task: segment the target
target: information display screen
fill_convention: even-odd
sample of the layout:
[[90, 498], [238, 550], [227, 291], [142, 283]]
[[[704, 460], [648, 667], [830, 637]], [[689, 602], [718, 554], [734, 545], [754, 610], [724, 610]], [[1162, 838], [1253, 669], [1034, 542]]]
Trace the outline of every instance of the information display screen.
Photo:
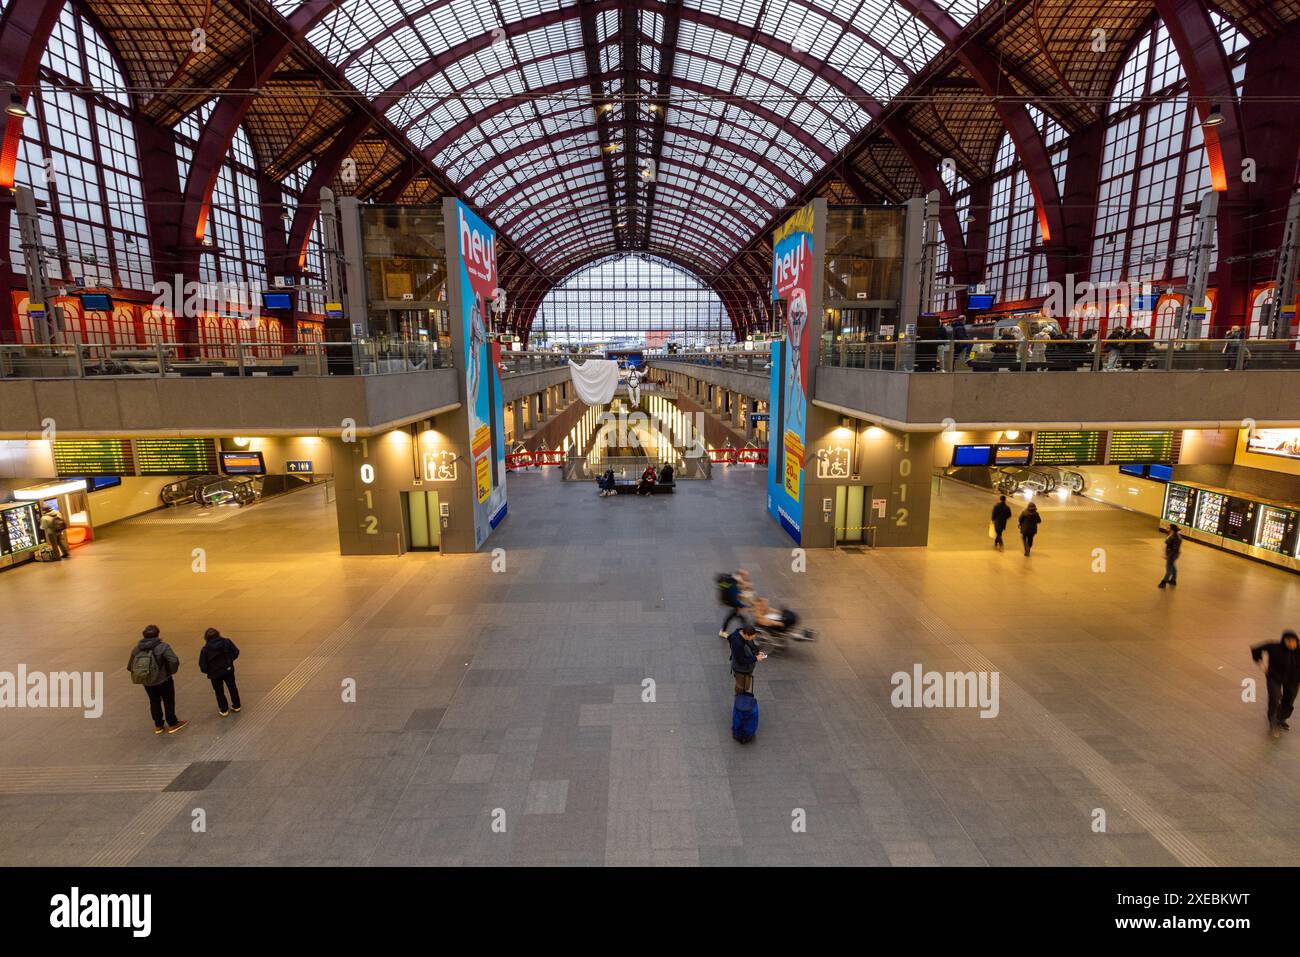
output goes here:
[[1034, 453], [1034, 446], [1030, 444], [1021, 444], [1017, 445], [1001, 445], [995, 446], [993, 464], [998, 466], [1009, 465], [1028, 465]]
[[1166, 499], [1164, 519], [1183, 526], [1190, 526], [1194, 515], [1197, 496], [1197, 490], [1181, 485], [1171, 484], [1168, 488]]
[[987, 466], [991, 464], [993, 451], [993, 445], [959, 445], [954, 447], [952, 466]]
[[1257, 503], [1244, 499], [1229, 497], [1224, 510], [1224, 518], [1220, 533], [1226, 538], [1248, 544], [1252, 543], [1255, 532], [1254, 523]]
[[221, 456], [221, 468], [226, 475], [265, 474], [265, 467], [261, 451], [241, 452], [222, 451]]
[[0, 511], [3, 520], [4, 540], [3, 544], [5, 554], [11, 554], [36, 547], [38, 543], [38, 528], [34, 504], [25, 504]]
[[214, 445], [211, 439], [193, 438], [160, 438], [156, 439], [138, 439], [134, 441], [135, 461], [140, 475], [210, 474], [215, 471]]
[[129, 441], [114, 439], [56, 439], [53, 444], [53, 456], [58, 476], [73, 476], [102, 474], [113, 475], [134, 475], [134, 464]]
[[1151, 462], [1170, 463], [1173, 457], [1174, 435], [1173, 431], [1115, 431], [1110, 434], [1107, 459], [1110, 464], [1131, 463], [1146, 463]]
[[1096, 464], [1100, 461], [1101, 441], [1101, 433], [1096, 431], [1036, 431], [1033, 436], [1034, 462], [1040, 465]]
[[1226, 496], [1221, 494], [1202, 490], [1199, 494], [1194, 527], [1199, 530], [1212, 534], [1220, 534], [1222, 524], [1225, 514]]
[[1250, 433], [1247, 439], [1247, 450], [1252, 453], [1272, 455], [1300, 460], [1300, 429], [1258, 429]]
[[1297, 512], [1272, 506], [1260, 506], [1262, 510], [1260, 517], [1258, 530], [1253, 545], [1278, 553], [1292, 555], [1295, 549], [1297, 532]]

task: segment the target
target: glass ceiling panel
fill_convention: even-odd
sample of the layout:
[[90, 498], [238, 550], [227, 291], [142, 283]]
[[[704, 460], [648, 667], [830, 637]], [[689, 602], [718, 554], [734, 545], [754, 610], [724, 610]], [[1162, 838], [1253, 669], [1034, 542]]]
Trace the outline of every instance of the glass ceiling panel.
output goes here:
[[[622, 9], [601, 10], [593, 23], [602, 95], [616, 101], [603, 126], [620, 149], [604, 153], [590, 94], [579, 5], [566, 0], [344, 0], [308, 33], [308, 41], [366, 96], [374, 98], [435, 58], [481, 38], [503, 24], [509, 38], [461, 57], [386, 108], [384, 115], [422, 151], [437, 146], [433, 160], [456, 183], [475, 177], [466, 187], [470, 200], [493, 208], [497, 223], [512, 219], [523, 250], [530, 253], [565, 233], [613, 247], [608, 186], [623, 203], [649, 194], [626, 195], [625, 170], [651, 154], [659, 140], [654, 112], [618, 99], [625, 93], [648, 97], [659, 89], [667, 8], [632, 9], [640, 41], [634, 64], [622, 64]], [[941, 39], [895, 0], [685, 0], [685, 17], [678, 23], [670, 105], [657, 162], [656, 204], [648, 226], [641, 212], [637, 232], [655, 243], [712, 244], [690, 255], [724, 262], [736, 245], [719, 226], [747, 238], [796, 195], [792, 183], [808, 182], [870, 122], [870, 112], [854, 98], [885, 103], [943, 49]], [[931, 0], [962, 26], [974, 18], [986, 0]], [[510, 25], [549, 12], [562, 18], [529, 31], [515, 32]], [[276, 10], [287, 17], [300, 7], [296, 0], [270, 0]], [[791, 47], [807, 51], [807, 65], [785, 53]], [[695, 13], [718, 18], [717, 28], [693, 20]], [[539, 99], [535, 91], [558, 86], [567, 89]]]

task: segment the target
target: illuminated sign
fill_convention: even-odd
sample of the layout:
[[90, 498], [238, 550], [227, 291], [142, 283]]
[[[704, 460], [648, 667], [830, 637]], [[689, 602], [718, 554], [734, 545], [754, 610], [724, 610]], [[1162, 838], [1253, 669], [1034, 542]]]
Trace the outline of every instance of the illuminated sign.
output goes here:
[[1296, 459], [1300, 459], [1300, 429], [1259, 429], [1248, 433], [1247, 448], [1248, 452]]
[[1168, 463], [1172, 461], [1174, 448], [1174, 433], [1170, 431], [1115, 431], [1110, 434], [1108, 447], [1107, 461], [1112, 464], [1157, 462]]
[[160, 438], [156, 439], [138, 439], [133, 442], [136, 466], [140, 475], [172, 475], [210, 473], [215, 472], [216, 464], [212, 439], [194, 438]]
[[313, 460], [290, 460], [286, 462], [286, 471], [291, 474], [296, 473], [314, 473]]
[[1100, 462], [1101, 450], [1101, 433], [1096, 431], [1035, 431], [1034, 436], [1034, 460], [1036, 464], [1045, 465], [1094, 464]]
[[221, 464], [222, 470], [226, 475], [265, 474], [265, 468], [262, 453], [258, 451], [246, 452], [238, 452], [222, 451], [221, 456]]
[[129, 442], [125, 440], [109, 439], [60, 439], [53, 442], [53, 457], [58, 475], [135, 475], [134, 463]]

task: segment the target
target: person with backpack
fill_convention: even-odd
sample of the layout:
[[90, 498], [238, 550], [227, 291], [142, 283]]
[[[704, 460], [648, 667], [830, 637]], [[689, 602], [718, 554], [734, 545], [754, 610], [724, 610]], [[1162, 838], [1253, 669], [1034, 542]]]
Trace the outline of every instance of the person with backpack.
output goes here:
[[1030, 502], [1020, 516], [1018, 520], [1018, 525], [1024, 546], [1025, 557], [1030, 555], [1038, 528], [1042, 520], [1035, 503]]
[[1006, 495], [1001, 495], [997, 504], [993, 507], [991, 515], [991, 524], [995, 534], [994, 547], [1000, 549], [1004, 547], [1003, 536], [1006, 526], [1012, 515], [1012, 509], [1006, 504]]
[[757, 663], [766, 659], [766, 654], [760, 651], [755, 642], [757, 629], [751, 617], [747, 613], [742, 615], [742, 624], [740, 628], [731, 633], [728, 639], [731, 653], [731, 670], [733, 674], [736, 694], [747, 693], [752, 695], [753, 685], [753, 673]]
[[[233, 641], [225, 637], [215, 628], [208, 628], [204, 635], [205, 643], [199, 655], [198, 667], [209, 679], [216, 697], [220, 716], [227, 717], [231, 710], [238, 713], [241, 709], [239, 692], [235, 681], [234, 662], [239, 656], [240, 651]], [[230, 698], [228, 703], [225, 690], [229, 690]]]
[[717, 577], [720, 602], [730, 609], [719, 631], [719, 638], [727, 639], [730, 633], [728, 627], [734, 619], [744, 620], [743, 610], [747, 605], [747, 597], [752, 595], [752, 589], [746, 569], [739, 569], [732, 575], [723, 574]]
[[1286, 630], [1278, 642], [1266, 642], [1252, 647], [1251, 652], [1254, 662], [1258, 664], [1267, 655], [1266, 677], [1268, 718], [1270, 731], [1273, 738], [1280, 738], [1281, 732], [1291, 730], [1288, 720], [1293, 712], [1300, 686], [1300, 640], [1295, 631]]
[[1168, 586], [1176, 587], [1177, 569], [1176, 564], [1181, 551], [1182, 537], [1177, 526], [1173, 526], [1165, 542], [1165, 574], [1157, 586], [1162, 589]]
[[42, 516], [40, 520], [40, 527], [46, 542], [50, 547], [53, 553], [53, 560], [62, 560], [70, 558], [70, 551], [68, 546], [66, 530], [67, 524], [56, 508], [42, 508]]
[[149, 625], [142, 631], [142, 638], [133, 649], [128, 661], [128, 668], [133, 682], [144, 686], [150, 702], [150, 712], [155, 725], [155, 734], [161, 734], [165, 729], [170, 735], [181, 730], [190, 722], [177, 718], [175, 711], [175, 688], [173, 676], [179, 669], [179, 660], [172, 648], [160, 639], [160, 629], [155, 625]]

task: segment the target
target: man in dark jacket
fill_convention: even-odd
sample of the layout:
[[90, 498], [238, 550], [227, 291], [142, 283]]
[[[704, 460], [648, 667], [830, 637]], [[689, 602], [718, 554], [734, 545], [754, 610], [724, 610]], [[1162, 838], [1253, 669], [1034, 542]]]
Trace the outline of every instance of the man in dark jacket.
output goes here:
[[732, 673], [735, 679], [735, 694], [753, 691], [753, 672], [757, 662], [765, 660], [766, 655], [760, 651], [755, 643], [756, 629], [752, 619], [747, 612], [742, 615], [743, 622], [742, 627], [731, 633], [728, 640], [731, 652]]
[[1283, 633], [1280, 642], [1265, 643], [1252, 647], [1251, 652], [1254, 661], [1259, 664], [1263, 656], [1267, 654], [1266, 680], [1268, 699], [1268, 717], [1271, 734], [1275, 738], [1280, 737], [1281, 732], [1291, 730], [1288, 720], [1293, 712], [1298, 690], [1300, 690], [1300, 640], [1294, 631], [1288, 630]]
[[[232, 708], [236, 713], [241, 710], [240, 695], [235, 681], [234, 662], [241, 653], [233, 641], [221, 635], [216, 628], [208, 628], [205, 633], [205, 644], [199, 655], [199, 670], [209, 678], [215, 694], [220, 715], [226, 717]], [[228, 687], [230, 698], [228, 705], [225, 691]]]
[[1176, 565], [1181, 549], [1182, 537], [1177, 526], [1173, 526], [1165, 542], [1165, 574], [1157, 586], [1162, 589], [1167, 585], [1176, 587], [1177, 570]]
[[155, 725], [155, 734], [163, 733], [165, 717], [167, 734], [176, 733], [188, 724], [188, 720], [178, 720], [175, 711], [175, 688], [173, 676], [179, 669], [179, 660], [172, 648], [159, 638], [160, 630], [156, 625], [149, 625], [142, 631], [142, 638], [133, 649], [128, 660], [127, 671], [131, 673], [133, 682], [144, 685], [150, 702], [150, 712]]
[[1024, 512], [1022, 512], [1018, 520], [1018, 525], [1024, 546], [1024, 553], [1026, 557], [1030, 555], [1038, 527], [1041, 523], [1041, 518], [1034, 502], [1030, 502]]
[[1003, 534], [1013, 512], [1006, 503], [1006, 495], [1000, 495], [998, 503], [992, 508], [991, 520], [995, 533], [994, 547], [1000, 549], [1004, 547]]

